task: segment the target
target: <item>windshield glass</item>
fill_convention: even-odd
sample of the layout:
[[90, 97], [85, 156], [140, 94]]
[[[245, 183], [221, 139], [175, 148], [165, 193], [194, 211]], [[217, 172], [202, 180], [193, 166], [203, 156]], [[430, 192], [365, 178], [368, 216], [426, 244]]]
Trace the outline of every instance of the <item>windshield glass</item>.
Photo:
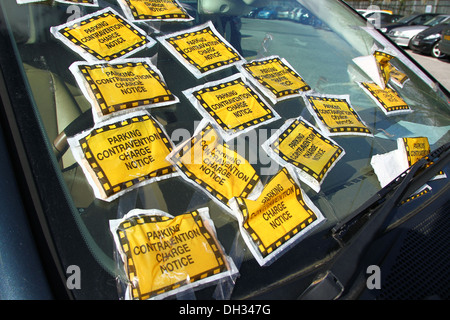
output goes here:
[[[214, 255], [223, 254], [226, 267], [218, 269], [217, 278], [226, 270], [233, 281], [232, 290], [222, 292], [222, 297], [237, 299], [255, 297], [305, 273], [328, 259], [334, 247], [327, 232], [377, 193], [394, 176], [380, 178], [373, 166], [374, 156], [397, 150], [399, 138], [423, 136], [432, 151], [450, 141], [449, 96], [402, 52], [343, 2], [330, 0], [272, 1], [260, 0], [138, 1], [127, 0], [69, 1], [18, 1], [0, 3], [21, 69], [17, 76], [23, 76], [45, 139], [55, 162], [55, 171], [61, 182], [61, 192], [54, 197], [68, 197], [76, 224], [64, 227], [79, 230], [91, 251], [70, 253], [81, 258], [89, 253], [114, 278], [124, 286], [117, 290], [119, 298], [153, 298], [160, 294], [144, 287], [144, 277], [133, 281], [134, 272], [156, 277], [150, 270], [157, 268], [162, 275], [200, 264], [203, 259], [197, 249], [207, 242], [190, 228], [184, 214], [197, 210], [201, 218], [206, 207], [211, 233], [220, 249]], [[171, 239], [169, 252], [126, 234], [126, 223], [139, 226], [147, 237]], [[133, 208], [155, 220], [125, 220]], [[139, 260], [154, 251], [158, 267]], [[62, 236], [65, 231], [58, 228], [51, 231], [57, 241], [71, 241]], [[202, 284], [218, 283], [203, 269]], [[281, 190], [294, 190], [305, 199], [292, 198]], [[182, 230], [186, 238], [170, 238], [174, 230]], [[167, 15], [151, 19], [150, 8]], [[199, 298], [212, 298], [212, 292], [196, 292]], [[152, 227], [173, 220], [174, 227]], [[165, 285], [164, 295], [177, 290], [174, 284], [169, 291]], [[61, 263], [68, 265], [77, 263], [77, 259]], [[300, 294], [293, 289], [291, 299]], [[308, 216], [295, 217], [300, 211]]]

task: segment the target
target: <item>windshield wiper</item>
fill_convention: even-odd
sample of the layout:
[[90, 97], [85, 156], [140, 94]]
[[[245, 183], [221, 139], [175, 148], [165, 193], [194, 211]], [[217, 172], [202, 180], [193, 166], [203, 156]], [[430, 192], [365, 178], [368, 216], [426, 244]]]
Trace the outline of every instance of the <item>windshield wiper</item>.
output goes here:
[[406, 198], [434, 177], [448, 163], [450, 156], [450, 142], [417, 162], [368, 201], [345, 221], [340, 223], [332, 229], [332, 234], [342, 247], [332, 260], [329, 268], [316, 279], [298, 299], [327, 300], [338, 299], [350, 283], [359, 266], [359, 262], [370, 244], [379, 234], [385, 230], [386, 224], [390, 219], [394, 208]]

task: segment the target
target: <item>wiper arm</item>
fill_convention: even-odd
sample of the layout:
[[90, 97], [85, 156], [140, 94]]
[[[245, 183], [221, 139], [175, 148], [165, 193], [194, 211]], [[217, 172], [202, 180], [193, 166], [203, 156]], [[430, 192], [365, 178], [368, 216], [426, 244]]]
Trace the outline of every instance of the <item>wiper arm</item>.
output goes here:
[[[308, 288], [299, 298], [303, 299], [326, 300], [338, 299], [343, 293], [345, 288], [350, 282], [355, 272], [358, 268], [360, 259], [370, 244], [384, 229], [386, 222], [391, 217], [392, 209], [413, 192], [418, 189], [437, 174], [443, 168], [450, 158], [450, 143], [439, 148], [426, 157], [420, 160], [408, 169], [399, 177], [373, 197], [346, 221], [333, 228], [333, 235], [343, 247], [332, 261], [328, 270]], [[352, 231], [351, 237], [346, 237], [352, 228], [357, 228], [356, 232]]]

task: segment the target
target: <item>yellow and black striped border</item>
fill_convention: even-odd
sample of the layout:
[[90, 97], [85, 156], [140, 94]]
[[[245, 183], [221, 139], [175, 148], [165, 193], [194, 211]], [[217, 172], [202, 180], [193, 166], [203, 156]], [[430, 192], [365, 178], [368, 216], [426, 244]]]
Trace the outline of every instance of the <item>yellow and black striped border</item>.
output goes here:
[[[302, 221], [296, 226], [290, 230], [289, 230], [281, 237], [268, 246], [264, 246], [259, 235], [254, 231], [250, 225], [249, 220], [250, 214], [243, 198], [240, 197], [236, 198], [239, 207], [243, 214], [244, 220], [243, 226], [258, 249], [263, 257], [266, 257], [293, 237], [303, 230], [312, 223], [317, 220], [317, 216], [315, 214], [306, 204], [303, 199], [302, 195], [301, 190], [297, 185], [285, 167], [277, 175], [282, 173], [286, 175], [289, 180], [293, 185], [295, 189], [295, 193], [297, 200], [304, 210], [308, 211], [309, 217]], [[276, 176], [270, 179], [273, 180]]]
[[[377, 92], [372, 89], [367, 83], [362, 82], [362, 84], [372, 96], [376, 99], [386, 112], [390, 112], [402, 110], [410, 110], [410, 108], [403, 100], [398, 94], [397, 92], [390, 88], [386, 87], [385, 91], [386, 90], [389, 90], [389, 93], [401, 100], [404, 104], [399, 105], [391, 107], [389, 107], [377, 93]], [[381, 87], [380, 90], [382, 90]]]
[[[98, 15], [66, 27], [60, 30], [59, 29], [59, 33], [66, 38], [72, 43], [77, 46], [78, 46], [96, 58], [102, 60], [109, 61], [120, 57], [134, 50], [147, 44], [149, 41], [146, 36], [142, 35], [131, 25], [127, 22], [117, 15], [111, 12], [105, 12]], [[70, 32], [86, 24], [97, 20], [102, 18], [112, 17], [115, 18], [118, 22], [122, 24], [142, 40], [127, 48], [113, 54], [105, 56], [93, 50], [88, 46], [82, 43], [81, 40], [73, 36]]]
[[[280, 58], [276, 57], [276, 58], [260, 61], [254, 61], [249, 63], [243, 64], [244, 69], [256, 79], [260, 83], [269, 90], [278, 98], [286, 97], [287, 96], [297, 94], [302, 91], [307, 91], [312, 90], [310, 86], [306, 84], [305, 80], [301, 78], [301, 76], [284, 63]], [[305, 86], [297, 89], [290, 89], [279, 91], [274, 88], [269, 84], [262, 78], [257, 76], [251, 71], [251, 67], [258, 66], [263, 66], [272, 63], [278, 63], [282, 68], [288, 72], [293, 76], [299, 80], [305, 83]]]
[[[108, 115], [114, 112], [137, 107], [144, 105], [149, 105], [164, 102], [174, 101], [175, 99], [174, 95], [173, 95], [159, 75], [154, 71], [151, 68], [147, 63], [138, 62], [134, 63], [129, 62], [129, 63], [115, 65], [107, 64], [97, 64], [92, 66], [88, 65], [80, 65], [79, 69], [89, 86], [89, 90], [93, 93], [103, 115]], [[166, 94], [148, 99], [135, 100], [131, 100], [126, 103], [107, 105], [103, 94], [93, 79], [90, 73], [90, 70], [101, 69], [105, 67], [109, 67], [113, 69], [121, 69], [127, 67], [136, 67], [141, 66], [145, 68], [148, 73], [151, 77], [156, 79], [161, 86], [166, 92]]]
[[[194, 32], [190, 32], [165, 39], [189, 64], [193, 66], [202, 73], [208, 72], [215, 69], [219, 68], [241, 60], [239, 54], [231, 47], [226, 44], [213, 32], [209, 26]], [[227, 49], [233, 56], [233, 58], [215, 63], [202, 67], [185, 53], [183, 51], [177, 44], [176, 41], [182, 39], [187, 38], [194, 35], [206, 34], [206, 33], [210, 34], [215, 40], [219, 41], [221, 45]]]
[[[139, 281], [135, 281], [135, 279], [139, 280], [139, 275], [137, 272], [133, 258], [132, 250], [127, 235], [127, 229], [139, 225], [162, 222], [172, 219], [166, 216], [150, 215], [141, 215], [137, 216], [134, 216], [121, 223], [118, 228], [117, 232], [120, 244], [123, 251], [126, 256], [126, 269], [131, 287], [131, 291], [133, 299], [139, 299], [144, 300], [178, 288], [186, 284], [186, 280], [161, 288], [155, 291], [147, 292], [141, 292], [139, 284]], [[204, 222], [197, 210], [187, 213], [192, 216], [202, 235], [205, 239], [216, 258], [217, 263], [217, 267], [207, 270], [205, 270], [198, 274], [189, 275], [189, 281], [192, 283], [220, 273], [226, 271], [228, 268], [224, 257], [215, 238], [207, 229], [204, 224]]]
[[[271, 110], [251, 88], [247, 85], [240, 79], [237, 79], [232, 81], [209, 87], [193, 92], [194, 97], [200, 102], [200, 104], [216, 122], [220, 127], [226, 131], [238, 132], [246, 128], [251, 127], [258, 124], [266, 121], [273, 118], [275, 116]], [[251, 119], [234, 127], [230, 128], [204, 100], [202, 97], [203, 94], [223, 89], [230, 86], [234, 86], [235, 85], [239, 85], [243, 86], [252, 97], [254, 99], [257, 101], [259, 107], [263, 108], [267, 115], [257, 118]]]
[[169, 153], [172, 149], [171, 143], [154, 119], [147, 115], [137, 116], [127, 120], [114, 123], [94, 130], [88, 135], [80, 140], [79, 142], [84, 155], [101, 186], [107, 197], [111, 196], [149, 179], [162, 176], [176, 172], [176, 169], [171, 165], [151, 172], [143, 176], [126, 181], [124, 181], [116, 185], [112, 185], [101, 166], [97, 161], [89, 146], [89, 140], [95, 135], [120, 128], [138, 122], [147, 121], [151, 121], [152, 124], [156, 129], [161, 139], [167, 148]]
[[[388, 61], [394, 58], [393, 57], [393, 56], [384, 52], [379, 51], [375, 51], [374, 53], [375, 59], [378, 56], [386, 58], [387, 60]], [[380, 65], [380, 69], [383, 80], [384, 80], [387, 82], [389, 80], [389, 76], [386, 72], [386, 68]], [[380, 64], [379, 60], [377, 58], [378, 63], [379, 64]]]
[[[271, 146], [274, 152], [278, 154], [282, 159], [289, 163], [293, 164], [294, 166], [299, 168], [311, 176], [320, 183], [332, 165], [339, 157], [342, 154], [343, 150], [341, 147], [335, 144], [321, 134], [313, 127], [301, 120], [296, 119], [279, 137]], [[328, 161], [319, 174], [313, 170], [306, 165], [296, 161], [290, 158], [283, 153], [279, 150], [279, 146], [290, 133], [294, 131], [297, 126], [301, 125], [312, 131], [316, 137], [320, 139], [327, 144], [331, 146], [337, 148], [335, 152]]]
[[[195, 150], [202, 150], [200, 145], [203, 140], [203, 136], [209, 132], [210, 130], [214, 130], [212, 126], [208, 125], [196, 136], [191, 139], [191, 143], [186, 144], [180, 151], [173, 156], [174, 162], [177, 166], [187, 177], [189, 179], [194, 182], [208, 193], [225, 205], [228, 206], [229, 199], [225, 196], [216, 190], [207, 183], [203, 181], [201, 177], [198, 177], [185, 166], [181, 159], [183, 155], [189, 153], [192, 148]], [[259, 181], [260, 179], [256, 172], [255, 172], [242, 192], [239, 196], [245, 198], [249, 195]], [[224, 148], [231, 150], [227, 144], [223, 143]]]
[[[372, 134], [369, 129], [363, 125], [362, 121], [359, 116], [348, 103], [345, 99], [331, 98], [308, 96], [308, 100], [311, 106], [322, 123], [327, 126], [328, 130], [332, 133], [348, 132], [368, 134]], [[337, 128], [331, 128], [325, 121], [320, 112], [317, 108], [315, 104], [315, 100], [330, 102], [341, 102], [345, 103], [348, 109], [359, 122], [362, 125], [358, 127], [354, 126], [344, 126]]]
[[180, 13], [176, 13], [159, 15], [153, 15], [140, 13], [136, 7], [129, 1], [131, 0], [125, 0], [133, 16], [136, 20], [141, 20], [156, 19], [160, 20], [171, 19], [191, 19], [190, 17], [185, 11], [176, 1], [172, 1], [171, 5], [172, 4], [175, 5], [180, 11]]

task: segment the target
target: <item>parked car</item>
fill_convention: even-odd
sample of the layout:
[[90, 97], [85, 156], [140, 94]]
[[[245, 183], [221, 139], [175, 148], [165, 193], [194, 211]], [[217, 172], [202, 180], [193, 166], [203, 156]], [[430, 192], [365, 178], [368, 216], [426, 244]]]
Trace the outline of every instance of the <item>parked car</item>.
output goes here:
[[[238, 34], [229, 32], [235, 20], [221, 13], [224, 8], [243, 14], [259, 1], [210, 0], [217, 10], [197, 11], [198, 19], [191, 19], [181, 10], [174, 16], [154, 17], [146, 11], [133, 15], [116, 0], [98, 0], [94, 6], [72, 5], [55, 0], [20, 4], [15, 1], [0, 1], [0, 231], [0, 299], [171, 300], [163, 304], [145, 304], [152, 314], [160, 310], [169, 318], [204, 310], [206, 304], [186, 300], [213, 300], [212, 316], [276, 312], [241, 300], [263, 301], [308, 299], [325, 300], [410, 300], [449, 299], [450, 225], [448, 216], [450, 161], [450, 93], [425, 70], [378, 31], [366, 28], [368, 24], [342, 0], [302, 1], [308, 11], [329, 27], [325, 30], [285, 20], [243, 19]], [[379, 78], [380, 65], [374, 57], [381, 59], [390, 77]], [[290, 303], [284, 311], [298, 311], [299, 303]], [[202, 0], [198, 7], [206, 8], [207, 0]], [[279, 1], [263, 1], [274, 7]], [[378, 164], [389, 170], [377, 171]], [[143, 18], [157, 21], [143, 23]]]
[[400, 46], [408, 47], [412, 38], [419, 33], [429, 28], [437, 25], [446, 21], [450, 18], [450, 15], [438, 15], [422, 25], [415, 25], [399, 27], [390, 30], [387, 34], [392, 40]]
[[277, 18], [280, 19], [289, 19], [290, 15], [290, 13], [292, 10], [292, 8], [286, 7], [280, 7], [277, 11]]
[[442, 34], [442, 39], [439, 46], [440, 51], [444, 54], [450, 57], [450, 26], [447, 26], [443, 29]]
[[446, 21], [435, 26], [429, 28], [419, 33], [412, 38], [408, 47], [414, 51], [430, 55], [436, 58], [442, 58], [446, 55], [441, 50], [441, 43], [443, 31], [446, 27], [447, 29], [450, 25], [450, 17]]
[[416, 13], [402, 18], [397, 21], [394, 23], [380, 27], [380, 31], [387, 33], [393, 29], [398, 27], [407, 26], [422, 25], [433, 18], [440, 14], [434, 13], [422, 13], [420, 14]]

